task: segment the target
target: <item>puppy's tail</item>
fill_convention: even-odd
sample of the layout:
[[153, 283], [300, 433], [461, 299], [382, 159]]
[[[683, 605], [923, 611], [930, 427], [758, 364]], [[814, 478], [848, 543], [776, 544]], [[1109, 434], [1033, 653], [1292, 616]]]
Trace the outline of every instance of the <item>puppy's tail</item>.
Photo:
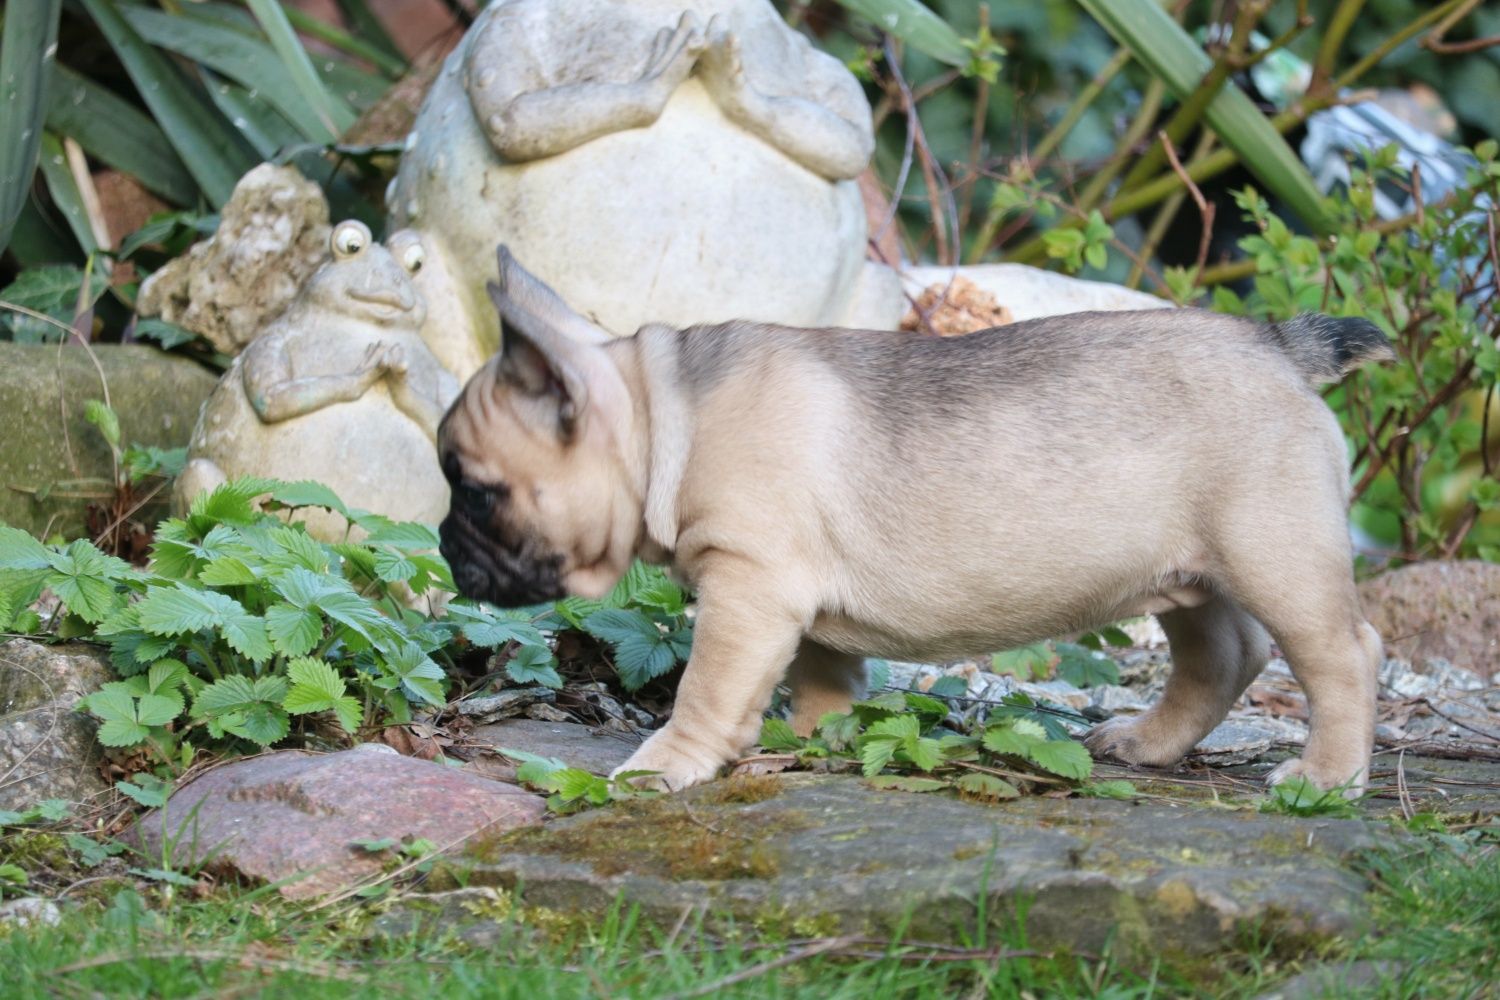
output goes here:
[[1368, 363], [1394, 359], [1396, 354], [1384, 333], [1368, 320], [1357, 318], [1337, 318], [1315, 313], [1305, 313], [1283, 322], [1272, 324], [1266, 328], [1269, 337], [1292, 361], [1314, 387], [1337, 382], [1345, 375]]

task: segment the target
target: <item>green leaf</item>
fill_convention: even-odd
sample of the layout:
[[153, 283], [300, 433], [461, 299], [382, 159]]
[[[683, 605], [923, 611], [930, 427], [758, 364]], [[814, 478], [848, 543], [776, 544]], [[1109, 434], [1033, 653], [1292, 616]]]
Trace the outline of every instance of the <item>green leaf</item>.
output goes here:
[[49, 556], [54, 572], [45, 578], [45, 583], [72, 612], [89, 623], [98, 623], [119, 606], [123, 600], [114, 583], [130, 575], [130, 567], [123, 560], [101, 553], [88, 541], [80, 539], [73, 542], [63, 551]]
[[59, 210], [85, 255], [90, 257], [101, 249], [90, 220], [88, 209], [75, 177], [69, 166], [61, 140], [52, 132], [44, 132], [37, 161], [55, 208]]
[[803, 746], [803, 740], [797, 736], [788, 722], [778, 718], [769, 718], [764, 720], [758, 742], [760, 746], [769, 751], [796, 751]]
[[258, 516], [251, 503], [255, 498], [269, 492], [277, 485], [274, 480], [260, 477], [240, 477], [220, 485], [210, 492], [200, 494], [193, 499], [190, 508], [189, 520], [196, 530], [205, 533], [216, 524], [243, 526], [253, 524]]
[[945, 676], [937, 678], [927, 692], [935, 698], [960, 698], [966, 696], [968, 692], [968, 684], [965, 678], [958, 676]]
[[138, 605], [140, 626], [144, 631], [156, 635], [177, 635], [189, 632], [196, 632], [222, 624], [228, 614], [244, 613], [241, 605], [230, 597], [216, 592], [201, 590], [180, 582], [171, 587], [152, 587]]
[[1140, 794], [1132, 782], [1125, 780], [1108, 780], [1084, 784], [1077, 789], [1077, 794], [1086, 797], [1126, 800], [1134, 799]]
[[43, 129], [51, 64], [56, 52], [61, 0], [12, 0], [6, 5], [4, 31], [0, 35], [0, 107], [5, 109], [0, 116], [0, 253], [8, 246], [14, 226], [29, 195]]
[[172, 789], [172, 784], [145, 772], [128, 781], [122, 780], [115, 783], [115, 789], [144, 806], [151, 808], [161, 808], [166, 805]]
[[[435, 529], [430, 526], [413, 522], [392, 522], [387, 521], [371, 531], [365, 542], [369, 545], [386, 545], [403, 549], [432, 550], [438, 548], [440, 540]], [[361, 517], [357, 522], [363, 527], [367, 519]]]
[[[85, 277], [83, 269], [71, 265], [47, 265], [24, 269], [11, 284], [0, 290], [0, 301], [22, 306], [50, 317], [65, 326], [71, 323]], [[11, 328], [16, 340], [26, 342], [54, 341], [60, 338], [63, 331], [32, 317], [0, 309], [0, 319]], [[84, 301], [91, 306], [108, 288], [108, 279], [96, 270], [88, 274], [90, 286]]]
[[971, 53], [961, 37], [939, 16], [916, 0], [837, 0], [841, 5], [864, 17], [881, 30], [905, 41], [913, 47], [940, 61], [961, 69], [967, 67], [971, 60]]
[[515, 653], [505, 664], [505, 670], [510, 679], [518, 685], [539, 684], [558, 690], [564, 685], [556, 669], [556, 661], [550, 649], [544, 644], [520, 646]]
[[1019, 790], [1012, 784], [995, 776], [979, 772], [972, 772], [961, 776], [955, 784], [962, 795], [987, 801], [1017, 798], [1020, 794]]
[[135, 334], [137, 338], [154, 341], [166, 351], [199, 339], [199, 335], [180, 326], [158, 317], [141, 317], [135, 321]]
[[1029, 759], [1045, 770], [1073, 780], [1082, 780], [1088, 777], [1092, 769], [1092, 760], [1084, 745], [1075, 741], [1045, 740], [1031, 745], [1028, 755]]
[[135, 178], [145, 187], [176, 205], [192, 205], [198, 186], [157, 125], [136, 106], [59, 63], [52, 68], [47, 124], [48, 130], [73, 139], [92, 157]]
[[275, 651], [270, 640], [265, 619], [242, 612], [226, 614], [220, 628], [221, 634], [230, 647], [256, 664], [264, 663], [274, 655]]
[[888, 774], [877, 774], [867, 779], [868, 784], [877, 789], [923, 793], [937, 791], [950, 787], [950, 783], [946, 780], [915, 776]]
[[268, 608], [265, 617], [268, 636], [275, 651], [288, 656], [300, 656], [311, 651], [323, 635], [323, 620], [315, 610], [298, 608], [286, 603], [277, 603]]
[[[1327, 233], [1333, 222], [1328, 206], [1301, 160], [1248, 96], [1231, 81], [1227, 81], [1205, 110], [1205, 117], [1220, 140], [1237, 154], [1241, 162], [1272, 192], [1288, 204], [1314, 230]], [[1156, 0], [1080, 0], [1081, 5], [1120, 43], [1130, 49], [1137, 60], [1181, 101], [1186, 101], [1201, 87], [1212, 61]]]
[[327, 662], [309, 657], [299, 657], [287, 662], [287, 675], [292, 684], [288, 699], [301, 688], [303, 693], [300, 697], [304, 699], [315, 696], [324, 702], [319, 708], [302, 710], [313, 711], [329, 708], [335, 700], [346, 693], [346, 683]]
[[27, 532], [4, 524], [0, 524], [0, 570], [43, 570], [51, 567], [51, 554], [47, 547]]
[[326, 129], [328, 140], [335, 140], [353, 125], [356, 117], [350, 108], [327, 91], [281, 6], [276, 0], [246, 0], [249, 6], [265, 31], [290, 80], [297, 88], [308, 105], [313, 109]]
[[1075, 687], [1086, 688], [1109, 684], [1119, 684], [1118, 666], [1109, 658], [1076, 644], [1068, 643], [1057, 643], [1055, 648], [1059, 658], [1056, 672], [1060, 678]]
[[123, 16], [114, 0], [80, 0], [124, 67], [160, 127], [209, 200], [218, 207], [228, 200], [238, 179], [256, 165], [254, 156], [228, 122], [216, 111], [201, 90], [195, 87], [161, 54], [150, 48]]
[[865, 739], [860, 746], [860, 757], [864, 776], [868, 778], [878, 774], [891, 760], [899, 746], [897, 741], [890, 739]]
[[834, 750], [841, 750], [853, 744], [860, 732], [860, 719], [852, 713], [843, 713], [829, 712], [819, 718], [815, 733], [825, 741]]
[[286, 507], [319, 506], [347, 516], [350, 512], [333, 490], [325, 485], [311, 480], [299, 481], [279, 484], [269, 492], [274, 500]]

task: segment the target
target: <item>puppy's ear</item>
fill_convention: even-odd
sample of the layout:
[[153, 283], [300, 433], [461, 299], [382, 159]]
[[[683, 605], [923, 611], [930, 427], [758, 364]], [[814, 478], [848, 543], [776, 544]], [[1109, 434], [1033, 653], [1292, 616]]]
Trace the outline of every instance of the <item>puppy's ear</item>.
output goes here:
[[574, 439], [591, 407], [614, 409], [626, 393], [618, 370], [601, 346], [610, 336], [568, 308], [551, 289], [520, 267], [502, 246], [499, 252], [501, 284], [487, 283], [487, 290], [502, 320], [502, 347], [496, 370], [497, 381], [541, 402], [554, 419], [558, 435], [565, 441]]

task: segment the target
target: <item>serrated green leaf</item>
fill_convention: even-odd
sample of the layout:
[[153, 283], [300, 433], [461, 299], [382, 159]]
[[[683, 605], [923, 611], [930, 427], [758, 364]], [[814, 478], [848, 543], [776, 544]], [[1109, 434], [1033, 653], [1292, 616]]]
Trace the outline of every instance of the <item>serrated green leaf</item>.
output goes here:
[[51, 568], [51, 554], [45, 545], [23, 530], [0, 523], [0, 570], [39, 570]]
[[399, 551], [388, 549], [381, 549], [376, 552], [374, 558], [374, 567], [377, 578], [384, 582], [406, 582], [416, 575], [417, 567], [414, 562]]
[[144, 726], [163, 726], [177, 718], [183, 710], [184, 702], [180, 695], [173, 694], [144, 694], [137, 700], [137, 721]]
[[368, 545], [385, 545], [401, 549], [432, 550], [438, 547], [440, 540], [435, 529], [430, 526], [413, 522], [388, 522], [376, 528], [365, 541]]
[[264, 618], [242, 612], [226, 614], [219, 628], [221, 634], [230, 647], [254, 663], [265, 663], [275, 654]]
[[1063, 680], [1079, 688], [1086, 688], [1119, 683], [1119, 669], [1113, 661], [1080, 645], [1069, 643], [1057, 643], [1055, 648], [1058, 655], [1057, 674]]
[[225, 723], [223, 729], [263, 746], [268, 746], [286, 737], [290, 729], [290, 722], [287, 713], [278, 706], [267, 703], [257, 703], [236, 713], [238, 719], [231, 723]]
[[327, 662], [309, 657], [298, 657], [288, 662], [286, 670], [294, 690], [298, 687], [304, 687], [318, 694], [331, 704], [335, 700], [345, 694], [347, 690], [346, 682]]
[[240, 558], [233, 556], [222, 556], [204, 565], [198, 572], [198, 580], [208, 586], [237, 586], [257, 583], [258, 578], [251, 568]]
[[938, 741], [927, 737], [923, 737], [912, 742], [904, 747], [905, 754], [914, 765], [924, 771], [933, 771], [944, 759]]
[[517, 649], [515, 653], [505, 664], [505, 672], [513, 682], [520, 685], [539, 684], [555, 689], [562, 688], [562, 680], [556, 669], [556, 661], [550, 649], [545, 645], [523, 645]]
[[[85, 271], [73, 265], [45, 265], [27, 268], [19, 273], [11, 284], [0, 290], [0, 301], [22, 306], [50, 317], [66, 326], [71, 322], [85, 278]], [[9, 311], [0, 311], [0, 322], [10, 327], [16, 340], [24, 342], [48, 342], [57, 340], [62, 333], [59, 329], [36, 319]], [[97, 269], [88, 273], [90, 287], [84, 299], [91, 306], [108, 289], [108, 278]]]
[[965, 795], [989, 801], [996, 801], [1020, 797], [1020, 792], [1016, 787], [1008, 782], [995, 776], [978, 772], [971, 772], [959, 778], [956, 783], [957, 788]]
[[797, 737], [790, 724], [783, 719], [775, 718], [764, 719], [758, 742], [761, 747], [771, 751], [794, 751], [801, 748], [803, 740]]
[[1092, 769], [1092, 760], [1086, 748], [1076, 741], [1046, 740], [1032, 745], [1028, 754], [1029, 759], [1045, 770], [1073, 780], [1082, 780], [1088, 777]]
[[226, 614], [243, 613], [243, 608], [227, 595], [197, 589], [178, 582], [174, 587], [152, 587], [138, 605], [140, 626], [147, 633], [166, 636], [199, 631], [221, 624]]
[[860, 722], [857, 716], [850, 713], [831, 712], [823, 714], [818, 721], [815, 734], [824, 740], [835, 751], [844, 749], [853, 744], [860, 730]]
[[938, 791], [950, 787], [950, 783], [945, 780], [916, 776], [889, 774], [877, 774], [867, 779], [867, 783], [876, 789], [922, 793]]
[[128, 747], [143, 743], [149, 736], [149, 730], [134, 720], [111, 720], [101, 724], [95, 736], [101, 744], [108, 747]]
[[124, 682], [111, 682], [105, 684], [97, 691], [87, 696], [84, 702], [86, 709], [103, 721], [135, 721], [134, 697]]
[[289, 656], [301, 656], [311, 651], [323, 636], [323, 620], [315, 610], [298, 608], [288, 603], [277, 603], [268, 608], [265, 617], [267, 632], [272, 645], [277, 652]]
[[278, 484], [271, 492], [273, 499], [287, 507], [316, 506], [326, 508], [345, 516], [349, 515], [349, 510], [332, 489], [321, 483], [309, 480], [298, 481]]
[[868, 778], [878, 774], [892, 759], [899, 745], [898, 741], [891, 739], [865, 739], [860, 746], [860, 755], [863, 775]]
[[1079, 787], [1076, 792], [1081, 796], [1122, 800], [1134, 799], [1140, 794], [1132, 782], [1125, 780], [1108, 780], [1099, 782], [1088, 783]]
[[101, 400], [89, 399], [84, 402], [84, 417], [86, 421], [96, 427], [109, 445], [116, 449], [120, 443], [120, 426], [118, 416], [113, 409]]

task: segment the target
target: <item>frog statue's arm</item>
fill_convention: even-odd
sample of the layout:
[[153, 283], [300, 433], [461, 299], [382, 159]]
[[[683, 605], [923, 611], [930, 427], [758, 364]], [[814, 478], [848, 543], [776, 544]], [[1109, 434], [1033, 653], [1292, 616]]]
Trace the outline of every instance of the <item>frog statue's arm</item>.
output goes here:
[[[466, 87], [474, 114], [498, 153], [510, 162], [527, 161], [561, 153], [603, 135], [653, 123], [676, 88], [690, 73], [704, 40], [694, 14], [684, 12], [675, 29], [665, 27], [655, 34], [642, 65], [638, 58], [600, 63], [614, 55], [586, 45], [547, 52], [547, 40], [526, 36], [537, 29], [524, 18], [524, 4], [510, 4], [499, 9], [470, 47], [467, 57]], [[592, 37], [611, 36], [613, 45], [628, 44], [633, 20], [619, 19], [619, 24], [595, 25]], [[575, 41], [585, 33], [572, 31], [569, 37]]]
[[246, 396], [259, 417], [264, 423], [275, 423], [304, 415], [335, 403], [357, 400], [391, 369], [393, 349], [380, 343], [371, 347], [360, 366], [348, 374], [294, 377], [287, 346], [288, 333], [275, 331], [257, 339], [245, 353], [242, 375]]
[[436, 444], [438, 427], [449, 406], [457, 396], [460, 388], [456, 379], [440, 365], [424, 347], [417, 351], [407, 351], [400, 347], [394, 347], [389, 357], [388, 386], [392, 400], [398, 408], [419, 425], [427, 436]]
[[797, 33], [791, 43], [799, 49], [804, 73], [799, 90], [807, 96], [785, 96], [767, 92], [747, 75], [739, 37], [728, 29], [714, 25], [698, 64], [699, 77], [727, 117], [812, 171], [831, 180], [852, 179], [867, 167], [875, 145], [870, 108], [856, 80], [837, 60], [812, 48], [805, 37]]

